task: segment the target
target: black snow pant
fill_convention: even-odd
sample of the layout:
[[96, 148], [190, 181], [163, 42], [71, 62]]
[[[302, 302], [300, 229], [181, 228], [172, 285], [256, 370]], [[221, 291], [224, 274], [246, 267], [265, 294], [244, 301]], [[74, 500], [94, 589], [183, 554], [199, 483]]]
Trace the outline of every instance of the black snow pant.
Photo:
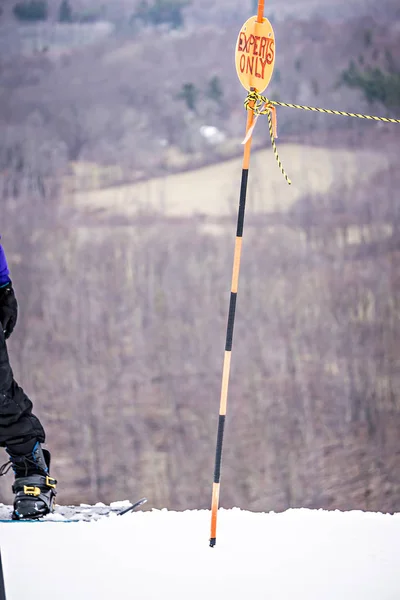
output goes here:
[[28, 447], [32, 444], [32, 448], [37, 441], [43, 443], [45, 440], [45, 432], [38, 418], [32, 414], [32, 403], [31, 401], [14, 379], [12, 370], [10, 365], [8, 353], [3, 331], [0, 325], [0, 446], [6, 447], [11, 450], [24, 447]]

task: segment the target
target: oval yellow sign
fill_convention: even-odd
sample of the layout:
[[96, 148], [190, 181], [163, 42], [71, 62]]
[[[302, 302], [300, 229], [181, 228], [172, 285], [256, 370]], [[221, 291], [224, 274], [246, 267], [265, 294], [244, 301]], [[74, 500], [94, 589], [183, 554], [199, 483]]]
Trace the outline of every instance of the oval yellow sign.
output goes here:
[[235, 58], [236, 68], [239, 79], [241, 83], [247, 91], [256, 90], [259, 94], [265, 90], [271, 79], [274, 67], [275, 59], [275, 39], [272, 26], [268, 19], [263, 18], [263, 22], [258, 22], [256, 15], [247, 20], [241, 29], [237, 40]]

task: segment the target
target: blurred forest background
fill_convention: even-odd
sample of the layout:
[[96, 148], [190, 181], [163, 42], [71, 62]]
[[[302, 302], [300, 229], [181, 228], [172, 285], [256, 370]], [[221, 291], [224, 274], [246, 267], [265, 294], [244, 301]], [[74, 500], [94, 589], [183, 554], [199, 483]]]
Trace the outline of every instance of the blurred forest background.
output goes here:
[[[20, 306], [19, 324], [8, 345], [16, 377], [35, 403], [35, 411], [46, 425], [48, 445], [53, 454], [53, 475], [59, 479], [58, 503], [105, 502], [147, 495], [150, 506], [180, 509], [210, 507], [223, 356], [241, 168], [245, 94], [234, 69], [234, 47], [239, 28], [256, 10], [257, 2], [237, 0], [117, 0], [101, 3], [90, 0], [0, 0], [0, 228]], [[254, 137], [222, 470], [221, 506], [263, 511], [299, 507], [400, 511], [400, 176], [398, 160], [400, 126], [280, 108], [278, 150], [293, 184], [290, 189], [279, 172], [270, 145], [266, 118], [259, 119]], [[266, 2], [266, 14], [274, 25], [277, 47], [276, 68], [267, 94], [274, 100], [400, 118], [400, 9], [398, 1], [343, 0]], [[0, 482], [0, 501], [11, 502], [10, 480]]]

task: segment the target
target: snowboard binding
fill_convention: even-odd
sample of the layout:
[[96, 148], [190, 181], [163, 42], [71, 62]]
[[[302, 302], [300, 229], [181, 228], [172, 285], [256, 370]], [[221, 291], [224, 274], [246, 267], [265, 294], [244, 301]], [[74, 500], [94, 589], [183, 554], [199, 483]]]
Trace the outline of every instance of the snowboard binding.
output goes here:
[[38, 473], [25, 477], [17, 478], [12, 487], [13, 493], [15, 494], [14, 507], [12, 515], [12, 520], [33, 519], [39, 519], [54, 510], [54, 501], [56, 493], [56, 480], [48, 475], [42, 475]]
[[54, 510], [54, 501], [56, 494], [56, 487], [57, 481], [49, 475], [50, 463], [50, 452], [42, 448], [39, 442], [36, 442], [32, 450], [26, 454], [18, 454], [13, 452], [7, 447], [10, 461], [0, 469], [0, 475], [5, 474], [11, 467], [15, 475], [15, 480], [12, 489], [15, 495], [14, 504], [14, 509], [12, 515], [12, 520], [33, 519], [39, 519]]

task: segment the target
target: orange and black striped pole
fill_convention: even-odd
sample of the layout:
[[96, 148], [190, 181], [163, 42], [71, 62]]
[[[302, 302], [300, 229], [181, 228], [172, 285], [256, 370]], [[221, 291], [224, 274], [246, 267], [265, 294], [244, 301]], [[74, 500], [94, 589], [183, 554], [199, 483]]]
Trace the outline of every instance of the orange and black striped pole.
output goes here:
[[[233, 336], [242, 246], [246, 199], [252, 137], [250, 136], [245, 143], [244, 148], [235, 244], [230, 299], [227, 326], [220, 401], [213, 486], [212, 491], [210, 547], [214, 547], [216, 543], [217, 515], [219, 502], [222, 451], [227, 405]], [[255, 82], [259, 85], [260, 77], [255, 78], [255, 72], [266, 76], [262, 78], [261, 83], [265, 83], [266, 78], [270, 79], [272, 72], [266, 71], [267, 55], [271, 56], [272, 47], [272, 62], [274, 57], [273, 40], [273, 32], [271, 45], [271, 34], [272, 28], [268, 29], [267, 36], [263, 36], [265, 20], [270, 24], [263, 16], [264, 8], [264, 0], [259, 0], [257, 17], [253, 17], [246, 22], [241, 31], [238, 38], [236, 53], [236, 64], [239, 77], [243, 85], [250, 91], [256, 91]], [[253, 110], [247, 110], [246, 134], [252, 126], [254, 118]], [[266, 83], [262, 89], [266, 89]], [[258, 63], [259, 58], [263, 60]]]
[[[227, 406], [228, 390], [235, 315], [242, 246], [243, 233], [247, 187], [251, 145], [252, 137], [245, 144], [244, 152], [239, 204], [233, 266], [231, 290], [228, 317], [224, 358], [221, 391], [215, 462], [213, 487], [212, 492], [212, 512], [210, 546], [213, 547], [216, 543], [216, 536], [217, 514], [219, 502], [220, 479], [223, 439]], [[253, 121], [254, 115], [253, 111], [248, 111], [246, 132], [251, 126]]]

